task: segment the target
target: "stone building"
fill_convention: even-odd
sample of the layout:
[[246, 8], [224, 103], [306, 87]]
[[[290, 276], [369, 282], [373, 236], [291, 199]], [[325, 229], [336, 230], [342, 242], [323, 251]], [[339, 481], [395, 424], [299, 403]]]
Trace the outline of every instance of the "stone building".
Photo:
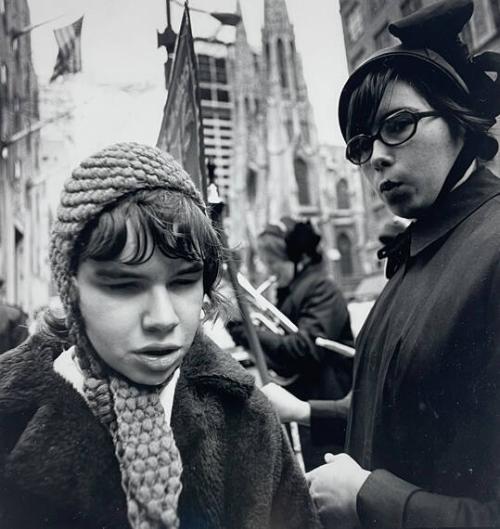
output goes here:
[[36, 129], [39, 120], [37, 79], [32, 65], [30, 32], [26, 31], [30, 24], [30, 13], [26, 0], [0, 1], [0, 204], [0, 275], [5, 281], [5, 297], [9, 302], [17, 304], [30, 311], [48, 299], [48, 276], [46, 259], [47, 231], [45, 209], [45, 183], [39, 179], [39, 134]]

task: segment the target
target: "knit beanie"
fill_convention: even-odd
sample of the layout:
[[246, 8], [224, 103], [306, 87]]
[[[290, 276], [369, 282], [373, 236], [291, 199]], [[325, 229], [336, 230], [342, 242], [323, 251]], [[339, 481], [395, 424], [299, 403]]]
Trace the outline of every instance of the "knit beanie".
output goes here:
[[170, 155], [155, 148], [134, 143], [119, 143], [106, 148], [84, 160], [65, 183], [57, 216], [51, 236], [50, 258], [53, 277], [58, 289], [65, 311], [70, 338], [75, 347], [76, 358], [84, 374], [84, 392], [92, 412], [108, 429], [113, 440], [122, 478], [122, 486], [126, 496], [129, 523], [133, 529], [178, 528], [177, 506], [181, 488], [182, 462], [159, 398], [160, 387], [136, 385], [107, 366], [100, 358], [88, 338], [78, 304], [78, 297], [72, 277], [77, 272], [71, 268], [75, 260], [75, 244], [86, 225], [97, 218], [103, 210], [125, 196], [140, 190], [169, 190], [178, 192], [191, 199], [206, 213], [206, 207], [200, 194], [185, 171]]

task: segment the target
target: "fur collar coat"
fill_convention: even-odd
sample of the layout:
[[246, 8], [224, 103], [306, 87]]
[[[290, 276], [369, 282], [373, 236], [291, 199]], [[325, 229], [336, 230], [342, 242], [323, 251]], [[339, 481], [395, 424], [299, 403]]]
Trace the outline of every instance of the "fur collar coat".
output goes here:
[[[183, 488], [179, 502], [180, 529], [271, 529], [316, 527], [318, 523], [304, 478], [296, 464], [277, 418], [266, 399], [254, 386], [253, 378], [229, 356], [204, 337], [197, 339], [183, 361], [174, 399], [171, 423], [183, 463]], [[34, 336], [30, 341], [0, 357], [0, 526], [4, 529], [123, 529], [128, 527], [125, 496], [121, 486], [120, 473], [110, 434], [94, 417], [83, 397], [53, 369], [53, 362], [60, 349]]]

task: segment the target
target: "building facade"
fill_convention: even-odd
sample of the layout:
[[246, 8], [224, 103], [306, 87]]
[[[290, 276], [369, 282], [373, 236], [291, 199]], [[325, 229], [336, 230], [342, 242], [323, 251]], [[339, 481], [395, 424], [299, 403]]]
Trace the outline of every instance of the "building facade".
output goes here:
[[211, 161], [215, 166], [215, 171], [220, 196], [229, 208], [229, 195], [232, 157], [233, 153], [233, 129], [234, 113], [233, 88], [230, 78], [230, 70], [231, 66], [229, 61], [230, 45], [213, 39], [194, 38], [194, 44], [197, 62], [203, 130], [204, 150], [206, 159]]
[[30, 26], [30, 15], [27, 0], [0, 1], [0, 141], [1, 145], [0, 168], [0, 276], [4, 279], [6, 300], [17, 305], [30, 312], [48, 299], [47, 235], [48, 228], [43, 220], [47, 218], [44, 212], [46, 191], [44, 182], [39, 179], [39, 152], [40, 140], [36, 125], [39, 121], [38, 96], [38, 85], [31, 58], [31, 41], [29, 31], [22, 31]]

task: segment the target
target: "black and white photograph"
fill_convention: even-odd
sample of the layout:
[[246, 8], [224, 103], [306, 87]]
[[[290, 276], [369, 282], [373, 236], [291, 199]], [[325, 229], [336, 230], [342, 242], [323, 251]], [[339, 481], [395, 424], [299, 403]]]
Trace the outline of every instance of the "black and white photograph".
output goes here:
[[416, 529], [500, 527], [500, 0], [0, 0], [0, 529]]

